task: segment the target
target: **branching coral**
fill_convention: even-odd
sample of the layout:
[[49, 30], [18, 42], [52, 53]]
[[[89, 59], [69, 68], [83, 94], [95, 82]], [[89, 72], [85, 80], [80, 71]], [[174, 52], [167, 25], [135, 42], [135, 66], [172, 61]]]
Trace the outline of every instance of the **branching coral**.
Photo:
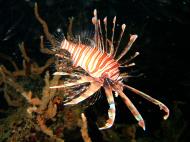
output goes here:
[[[14, 71], [9, 71], [5, 66], [1, 65], [0, 68], [0, 85], [3, 86], [4, 96], [9, 106], [12, 106], [20, 108], [27, 106], [29, 107], [24, 109], [27, 113], [23, 113], [22, 117], [27, 117], [26, 125], [30, 122], [34, 122], [29, 125], [28, 133], [33, 129], [37, 129], [38, 125], [42, 132], [51, 137], [52, 140], [60, 141], [64, 141], [63, 136], [59, 136], [63, 131], [64, 128], [69, 128], [76, 124], [77, 127], [81, 127], [81, 131], [84, 141], [91, 141], [88, 135], [86, 119], [84, 115], [81, 117], [77, 111], [72, 111], [69, 109], [59, 109], [64, 99], [64, 94], [71, 94], [72, 90], [65, 89], [60, 91], [53, 89], [49, 89], [50, 85], [51, 86], [57, 85], [60, 81], [61, 76], [53, 76], [52, 78], [47, 70], [52, 64], [55, 64], [55, 59], [56, 58], [52, 57], [47, 60], [43, 66], [39, 66], [37, 62], [31, 60], [27, 53], [23, 41], [19, 46], [20, 51], [22, 55], [23, 59], [22, 69], [21, 70], [13, 60], [12, 62], [12, 58], [8, 56], [1, 53], [0, 57], [10, 62], [14, 68]], [[54, 37], [49, 32], [47, 23], [42, 19], [38, 13], [38, 9], [37, 4], [35, 4], [34, 11], [36, 18], [42, 26], [46, 38], [51, 43], [52, 47], [56, 47]], [[62, 129], [58, 126], [54, 125], [53, 129], [47, 125], [47, 121], [57, 121], [69, 113], [77, 113], [72, 115], [73, 119], [64, 119], [66, 125], [62, 125]], [[42, 35], [40, 38], [40, 49], [41, 53], [47, 54], [51, 55], [57, 52], [44, 47], [44, 38]], [[75, 68], [68, 66], [70, 61], [67, 53], [63, 53], [65, 61], [64, 64], [66, 66], [66, 72], [73, 70], [80, 72], [80, 69]], [[33, 86], [35, 86], [35, 81], [37, 77], [44, 84], [38, 87], [42, 88], [37, 92], [33, 90]], [[14, 137], [7, 138], [9, 142], [13, 140], [20, 141], [27, 137], [23, 135], [18, 137], [16, 133], [15, 133]], [[72, 27], [72, 22], [70, 19], [70, 32]], [[35, 137], [31, 134], [28, 134], [30, 138], [30, 136]], [[78, 123], [73, 123], [74, 120]], [[63, 114], [57, 112], [61, 111]], [[33, 80], [30, 83], [29, 80]], [[73, 121], [68, 123], [67, 121]], [[21, 95], [23, 97], [18, 97]], [[59, 115], [61, 114], [61, 118]], [[82, 124], [79, 123], [82, 122]], [[37, 137], [37, 135], [34, 136]]]
[[89, 137], [87, 125], [87, 120], [85, 115], [84, 114], [84, 113], [81, 114], [82, 120], [81, 133], [83, 138], [85, 142], [91, 142], [91, 138]]

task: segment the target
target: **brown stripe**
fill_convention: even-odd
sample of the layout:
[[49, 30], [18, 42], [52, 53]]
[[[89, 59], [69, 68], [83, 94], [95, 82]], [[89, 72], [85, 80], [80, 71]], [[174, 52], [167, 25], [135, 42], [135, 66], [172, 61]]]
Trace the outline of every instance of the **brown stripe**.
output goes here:
[[76, 53], [78, 49], [79, 48], [81, 48], [79, 46], [81, 45], [76, 44], [76, 46], [71, 47], [74, 48], [73, 52], [71, 53], [74, 60], [74, 55], [78, 53]]
[[119, 69], [118, 71], [110, 76], [110, 79], [114, 78], [116, 75], [119, 76]]
[[[108, 60], [106, 64], [105, 62], [105, 65], [101, 66], [101, 69], [99, 66], [99, 70], [102, 70], [103, 68], [103, 71], [107, 69], [111, 66], [113, 66], [111, 65], [115, 63], [115, 61], [113, 60]], [[104, 69], [104, 67], [105, 67], [105, 68]]]
[[[94, 69], [95, 63], [98, 59], [98, 58], [101, 53], [99, 50], [99, 49], [96, 48], [96, 49], [98, 53], [96, 57], [93, 58], [95, 58], [92, 64], [94, 66], [92, 66]], [[94, 70], [94, 71], [93, 71], [90, 73], [94, 73], [95, 69], [96, 70], [97, 67], [96, 66]]]
[[72, 47], [73, 49], [72, 43], [68, 42], [68, 46], [67, 50], [71, 55], [72, 53], [71, 54]]
[[97, 54], [95, 53], [99, 51], [95, 48], [93, 49], [91, 50], [93, 50], [89, 56], [88, 57], [88, 58], [85, 62], [86, 69], [89, 71], [91, 67], [92, 69], [93, 65], [93, 64], [89, 66], [90, 61], [94, 58], [93, 55]]
[[80, 52], [78, 56], [77, 58], [76, 56], [75, 63], [74, 65], [77, 65], [80, 60], [81, 57], [83, 53], [86, 48], [85, 46], [81, 45], [79, 45], [81, 46], [77, 48], [81, 48]]
[[[116, 64], [111, 67], [104, 70], [103, 72], [109, 72], [110, 73], [114, 70], [120, 66], [115, 62], [111, 64], [115, 64], [114, 63]], [[110, 64], [110, 66], [111, 66], [111, 65]]]
[[[93, 73], [94, 73], [98, 71], [99, 69], [99, 67], [102, 61], [106, 56], [107, 56], [104, 52], [103, 55], [97, 59], [97, 58], [95, 59], [99, 61], [98, 62], [96, 66], [94, 71], [90, 72]], [[99, 52], [101, 53], [100, 50]]]
[[108, 62], [113, 59], [107, 56], [107, 58], [108, 59], [104, 60], [105, 61], [101, 64], [100, 69], [104, 67], [107, 63]]
[[103, 54], [99, 59], [98, 64], [97, 62], [97, 67], [99, 67], [102, 62], [104, 58], [106, 58], [107, 55], [104, 53]]

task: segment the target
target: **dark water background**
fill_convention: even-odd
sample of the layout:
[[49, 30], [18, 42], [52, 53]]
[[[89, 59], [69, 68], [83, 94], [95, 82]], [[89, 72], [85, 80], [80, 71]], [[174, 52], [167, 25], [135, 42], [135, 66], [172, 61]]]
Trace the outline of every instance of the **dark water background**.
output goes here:
[[[47, 21], [51, 33], [55, 32], [57, 28], [62, 28], [65, 32], [68, 22], [68, 17], [75, 16], [76, 25], [82, 25], [79, 29], [85, 29], [87, 23], [91, 23], [92, 11], [96, 8], [98, 11], [100, 19], [106, 16], [111, 19], [116, 15], [119, 24], [125, 23], [127, 26], [127, 33], [135, 33], [139, 36], [134, 45], [134, 51], [140, 51], [140, 56], [135, 60], [137, 67], [133, 71], [138, 74], [139, 72], [144, 74], [143, 76], [136, 78], [129, 79], [129, 84], [147, 93], [165, 103], [171, 109], [171, 115], [167, 121], [171, 122], [170, 128], [168, 131], [171, 129], [183, 129], [177, 141], [182, 142], [188, 141], [189, 137], [189, 105], [188, 101], [190, 97], [190, 81], [189, 58], [189, 53], [186, 49], [190, 48], [189, 44], [190, 8], [190, 0], [105, 0], [46, 0], [38, 2], [40, 12], [43, 18]], [[29, 56], [33, 56], [40, 64], [48, 57], [40, 55], [38, 50], [39, 36], [43, 33], [40, 25], [35, 18], [33, 12], [34, 0], [0, 0], [0, 52], [11, 56], [18, 63], [22, 63], [22, 59], [19, 55], [18, 43], [24, 41], [28, 51]], [[146, 132], [140, 131], [137, 133], [138, 137], [151, 137], [153, 142], [156, 135], [152, 133], [161, 128], [162, 114], [158, 109], [158, 108], [142, 99], [137, 98], [130, 95], [134, 103], [136, 102], [138, 108], [146, 121], [147, 128]], [[135, 122], [125, 106], [122, 102], [118, 106], [117, 111], [116, 122], [131, 123]], [[1, 90], [0, 108], [8, 108], [7, 104], [3, 101], [2, 92]], [[167, 141], [167, 139], [161, 139], [161, 137], [167, 137], [165, 132], [158, 134], [156, 140], [159, 136], [161, 141]], [[11, 66], [5, 61], [0, 58], [0, 64], [7, 64], [7, 67], [11, 69]], [[91, 115], [91, 106], [87, 111], [87, 115]], [[93, 134], [94, 139], [98, 138], [100, 134]], [[176, 135], [176, 133], [171, 133], [171, 135]], [[138, 104], [139, 100], [143, 103]], [[179, 115], [180, 119], [176, 119]], [[183, 123], [186, 126], [182, 127]]]

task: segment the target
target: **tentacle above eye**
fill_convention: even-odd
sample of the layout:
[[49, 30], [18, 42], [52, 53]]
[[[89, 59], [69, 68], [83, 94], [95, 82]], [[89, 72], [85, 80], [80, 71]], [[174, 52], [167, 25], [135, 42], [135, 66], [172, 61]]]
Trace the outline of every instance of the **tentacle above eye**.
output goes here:
[[156, 106], [157, 104], [160, 108], [160, 110], [164, 110], [166, 114], [164, 115], [163, 119], [165, 119], [166, 120], [169, 116], [169, 110], [166, 105], [165, 105], [161, 102], [144, 93], [132, 87], [125, 84], [122, 84], [122, 85], [136, 94], [139, 95], [149, 101], [155, 104]]
[[108, 115], [109, 119], [107, 120], [105, 125], [103, 127], [99, 128], [101, 130], [110, 128], [113, 124], [114, 122], [116, 113], [114, 112], [116, 111], [115, 106], [114, 98], [112, 92], [112, 88], [109, 86], [105, 87], [104, 86], [105, 92], [109, 106]]
[[102, 84], [96, 81], [93, 82], [92, 81], [88, 89], [78, 97], [64, 104], [65, 105], [74, 105], [79, 103], [80, 102], [81, 102], [91, 96], [97, 91], [101, 88]]

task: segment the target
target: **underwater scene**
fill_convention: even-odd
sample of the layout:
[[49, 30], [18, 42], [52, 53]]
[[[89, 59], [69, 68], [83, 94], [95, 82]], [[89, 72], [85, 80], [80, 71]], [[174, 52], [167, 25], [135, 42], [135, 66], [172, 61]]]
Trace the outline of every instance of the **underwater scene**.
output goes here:
[[190, 98], [190, 74], [188, 57], [190, 17], [190, 0], [184, 0], [42, 0], [0, 0], [0, 123], [0, 142], [123, 142], [188, 142], [190, 138], [190, 128], [188, 102]]

